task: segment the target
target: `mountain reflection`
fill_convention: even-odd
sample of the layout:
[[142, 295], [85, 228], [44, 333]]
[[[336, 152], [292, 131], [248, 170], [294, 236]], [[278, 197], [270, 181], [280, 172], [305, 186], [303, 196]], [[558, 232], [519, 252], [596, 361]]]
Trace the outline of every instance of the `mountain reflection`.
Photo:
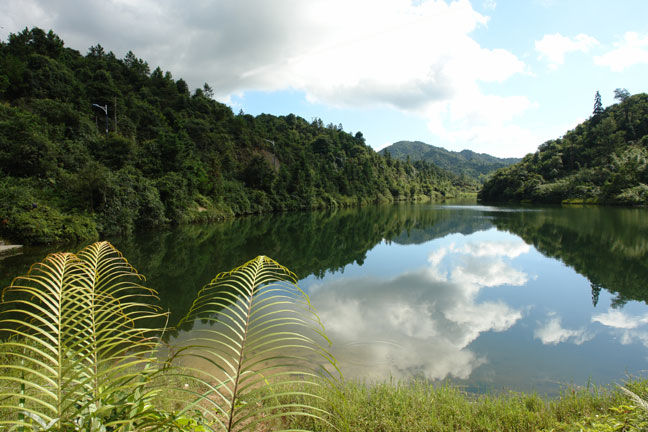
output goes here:
[[527, 276], [510, 265], [504, 258], [512, 258], [529, 250], [523, 242], [514, 242], [469, 244], [459, 248], [452, 244], [430, 252], [427, 267], [405, 273], [391, 279], [385, 280], [369, 277], [344, 279], [318, 285], [311, 290], [311, 299], [327, 328], [327, 333], [333, 341], [332, 351], [348, 376], [372, 379], [416, 375], [431, 379], [442, 379], [446, 377], [468, 378], [474, 369], [488, 360], [470, 351], [467, 346], [485, 332], [507, 330], [522, 317], [522, 311], [512, 308], [500, 301], [477, 301], [478, 295], [483, 288], [504, 285], [520, 286], [526, 284]]

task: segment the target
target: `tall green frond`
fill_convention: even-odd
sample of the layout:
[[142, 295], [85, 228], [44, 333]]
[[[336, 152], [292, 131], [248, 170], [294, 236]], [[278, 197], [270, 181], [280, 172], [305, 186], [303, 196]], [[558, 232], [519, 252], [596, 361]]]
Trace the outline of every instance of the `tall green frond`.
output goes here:
[[[151, 362], [151, 354], [156, 347], [154, 330], [147, 330], [141, 325], [144, 320], [162, 315], [152, 304], [156, 293], [136, 283], [143, 278], [109, 242], [98, 242], [87, 247], [77, 254], [65, 253], [53, 253], [31, 268], [28, 274], [17, 278], [3, 292], [3, 310], [0, 316], [0, 329], [4, 332], [0, 350], [5, 371], [0, 377], [0, 410], [12, 412], [11, 417], [0, 419], [0, 425], [10, 425], [29, 428], [35, 418], [58, 429], [71, 428], [87, 412], [110, 408], [118, 403], [124, 404], [133, 391], [142, 387], [140, 376], [145, 366]], [[111, 426], [118, 427], [129, 423], [117, 417]]]
[[[313, 390], [316, 386], [329, 385], [339, 374], [335, 360], [324, 346], [330, 343], [324, 333], [324, 329], [307, 296], [296, 284], [296, 278], [293, 273], [270, 258], [260, 256], [233, 270], [220, 274], [200, 291], [183, 323], [194, 325], [189, 339], [182, 341], [173, 360], [186, 371], [185, 380], [197, 379], [204, 390], [192, 407], [200, 410], [219, 430], [230, 431], [254, 430], [258, 423], [276, 417], [290, 415], [310, 416], [325, 421], [329, 413], [318, 407], [322, 405]], [[300, 391], [294, 391], [296, 382], [303, 384]]]
[[[156, 360], [162, 331], [147, 326], [163, 316], [155, 305], [156, 292], [138, 284], [143, 278], [109, 242], [98, 242], [77, 253], [54, 253], [33, 266], [27, 275], [16, 278], [3, 292], [0, 319], [0, 430], [49, 431], [86, 430], [175, 430], [186, 426], [190, 413], [200, 411], [203, 426], [228, 431], [255, 430], [258, 423], [286, 416], [306, 416], [326, 422], [326, 404], [317, 396], [316, 387], [330, 384], [339, 374], [335, 361], [325, 347], [329, 342], [306, 294], [298, 287], [294, 273], [267, 257], [259, 257], [227, 273], [220, 274], [201, 290], [183, 322], [194, 328], [161, 369]], [[162, 400], [166, 396], [178, 412], [172, 413], [154, 408], [152, 402]], [[170, 388], [176, 382], [196, 384], [180, 391]], [[178, 392], [188, 397], [177, 398]]]

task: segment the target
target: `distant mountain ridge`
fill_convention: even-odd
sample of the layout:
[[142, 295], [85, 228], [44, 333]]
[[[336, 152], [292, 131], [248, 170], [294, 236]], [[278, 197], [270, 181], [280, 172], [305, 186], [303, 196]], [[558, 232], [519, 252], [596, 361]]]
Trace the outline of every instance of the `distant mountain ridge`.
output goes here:
[[518, 158], [499, 158], [483, 153], [477, 153], [470, 150], [463, 150], [459, 152], [451, 151], [419, 141], [399, 141], [381, 150], [379, 153], [385, 155], [387, 151], [394, 158], [401, 160], [407, 160], [408, 155], [411, 161], [421, 160], [432, 163], [439, 167], [449, 171], [458, 175], [464, 175], [478, 180], [483, 181], [488, 174], [500, 168], [507, 167], [522, 160]]

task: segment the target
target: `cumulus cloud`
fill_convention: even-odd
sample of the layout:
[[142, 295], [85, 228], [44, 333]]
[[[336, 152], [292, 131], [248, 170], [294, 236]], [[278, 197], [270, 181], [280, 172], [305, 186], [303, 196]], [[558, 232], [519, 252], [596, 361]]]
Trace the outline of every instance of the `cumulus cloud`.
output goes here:
[[478, 88], [468, 86], [456, 93], [454, 99], [441, 103], [433, 104], [427, 107], [425, 116], [428, 120], [428, 129], [443, 141], [459, 146], [467, 147], [477, 152], [485, 152], [497, 156], [507, 157], [506, 149], [516, 148], [520, 149], [525, 153], [534, 151], [538, 144], [548, 137], [543, 137], [525, 128], [519, 126], [514, 123], [522, 114], [538, 106], [525, 97], [519, 96], [502, 97], [494, 95], [483, 95]]
[[632, 316], [618, 309], [610, 309], [608, 312], [596, 315], [592, 317], [592, 322], [598, 322], [606, 326], [621, 329], [633, 329], [648, 323], [648, 314], [639, 317], [637, 316]]
[[593, 47], [598, 45], [599, 43], [595, 38], [581, 33], [572, 38], [563, 35], [559, 33], [545, 35], [541, 40], [535, 42], [535, 48], [539, 54], [539, 58], [547, 61], [550, 69], [555, 69], [564, 63], [565, 55], [572, 52], [581, 52], [586, 53]]
[[543, 344], [549, 344], [554, 345], [569, 341], [577, 345], [579, 345], [590, 340], [594, 337], [594, 334], [589, 332], [584, 328], [576, 330], [563, 328], [561, 322], [561, 318], [552, 314], [550, 314], [549, 318], [545, 325], [536, 329], [534, 333], [535, 338], [540, 339]]
[[499, 259], [470, 257], [472, 258], [465, 258], [461, 264], [456, 266], [452, 271], [452, 279], [476, 287], [489, 287], [502, 285], [523, 286], [528, 280], [528, 276], [523, 272], [511, 268], [509, 264]]
[[488, 242], [468, 243], [456, 250], [469, 254], [476, 257], [499, 256], [503, 256], [509, 258], [515, 258], [530, 251], [530, 246], [522, 241], [499, 241], [497, 242]]
[[404, 109], [415, 109], [432, 101], [449, 99], [465, 80], [500, 81], [522, 70], [523, 64], [507, 51], [483, 49], [468, 36], [469, 32], [488, 21], [486, 17], [474, 11], [468, 1], [425, 1], [414, 4], [409, 0], [317, 0], [306, 2], [295, 0], [280, 0], [269, 2], [258, 0], [195, 2], [189, 6], [173, 0], [129, 2], [119, 0], [56, 2], [31, 0], [26, 8], [22, 2], [11, 1], [3, 7], [15, 29], [34, 24], [52, 27], [70, 43], [81, 49], [98, 42], [123, 54], [128, 48], [157, 64], [174, 69], [196, 82], [207, 80], [218, 94], [227, 95], [248, 89], [273, 90], [290, 87], [305, 90], [311, 98], [339, 105], [355, 105], [367, 103], [386, 103]]
[[636, 342], [640, 343], [647, 347], [648, 347], [648, 331], [634, 330], [623, 330], [621, 337], [621, 344], [626, 345]]
[[614, 44], [614, 49], [594, 58], [595, 64], [609, 67], [612, 71], [621, 72], [627, 68], [639, 64], [648, 64], [648, 35], [641, 35], [635, 32], [627, 32], [624, 36], [623, 40]]
[[[312, 302], [327, 325], [327, 333], [333, 341], [333, 352], [348, 376], [370, 378], [384, 378], [391, 375], [402, 376], [415, 374], [435, 379], [448, 377], [468, 378], [474, 369], [487, 361], [467, 348], [482, 332], [507, 330], [522, 317], [522, 312], [500, 302], [478, 302], [476, 298], [481, 290], [495, 283], [516, 285], [525, 280], [518, 271], [507, 265], [499, 266], [497, 279], [492, 278], [491, 269], [496, 256], [478, 257], [451, 245], [430, 253], [428, 267], [387, 280], [371, 278], [343, 279], [321, 285], [311, 296]], [[455, 264], [444, 265], [458, 260], [464, 262], [481, 259], [482, 263], [462, 264], [469, 269], [457, 273]], [[500, 254], [497, 258], [501, 260], [505, 255]]]
[[617, 309], [610, 309], [608, 312], [596, 315], [592, 317], [592, 322], [597, 322], [609, 328], [613, 334], [619, 337], [621, 344], [626, 345], [638, 342], [648, 347], [648, 331], [645, 326], [648, 324], [648, 313], [641, 316], [634, 316]]
[[[339, 107], [368, 107], [387, 106], [428, 118], [433, 133], [450, 136], [477, 147], [483, 143], [493, 146], [512, 131], [516, 144], [537, 145], [536, 137], [511, 129], [511, 119], [531, 107], [532, 103], [523, 96], [502, 97], [483, 93], [478, 85], [483, 82], [501, 82], [516, 74], [525, 73], [526, 65], [508, 50], [482, 48], [469, 34], [489, 21], [487, 17], [475, 11], [468, 0], [430, 0], [415, 2], [408, 0], [313, 0], [306, 2], [299, 0], [249, 0], [182, 3], [172, 0], [129, 2], [123, 0], [85, 1], [8, 0], [0, 8], [6, 27], [17, 31], [28, 24], [55, 29], [69, 45], [82, 50], [97, 42], [121, 56], [131, 49], [139, 56], [184, 78], [194, 87], [208, 81], [221, 101], [249, 90], [269, 91], [291, 89], [303, 91], [309, 100]], [[486, 1], [485, 6], [494, 7], [495, 1]], [[472, 136], [459, 135], [464, 131]]]

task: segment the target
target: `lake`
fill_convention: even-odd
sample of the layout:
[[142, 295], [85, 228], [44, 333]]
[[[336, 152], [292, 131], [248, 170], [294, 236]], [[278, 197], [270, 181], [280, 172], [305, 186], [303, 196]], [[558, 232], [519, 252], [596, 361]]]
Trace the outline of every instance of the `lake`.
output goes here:
[[[644, 374], [648, 355], [648, 209], [589, 207], [490, 207], [474, 205], [429, 205], [380, 206], [324, 212], [252, 216], [209, 226], [188, 226], [111, 240], [147, 279], [146, 285], [159, 290], [163, 308], [170, 309], [172, 326], [188, 309], [198, 289], [220, 271], [226, 271], [258, 255], [268, 255], [298, 274], [301, 286], [310, 296], [333, 342], [332, 349], [346, 378], [372, 381], [416, 377], [432, 380], [449, 380], [471, 392], [519, 390], [555, 395], [565, 385], [607, 384], [623, 380], [629, 374]], [[0, 260], [0, 282], [4, 286], [51, 250], [44, 248], [26, 248], [23, 254]], [[174, 330], [176, 336], [192, 329], [183, 328]]]

